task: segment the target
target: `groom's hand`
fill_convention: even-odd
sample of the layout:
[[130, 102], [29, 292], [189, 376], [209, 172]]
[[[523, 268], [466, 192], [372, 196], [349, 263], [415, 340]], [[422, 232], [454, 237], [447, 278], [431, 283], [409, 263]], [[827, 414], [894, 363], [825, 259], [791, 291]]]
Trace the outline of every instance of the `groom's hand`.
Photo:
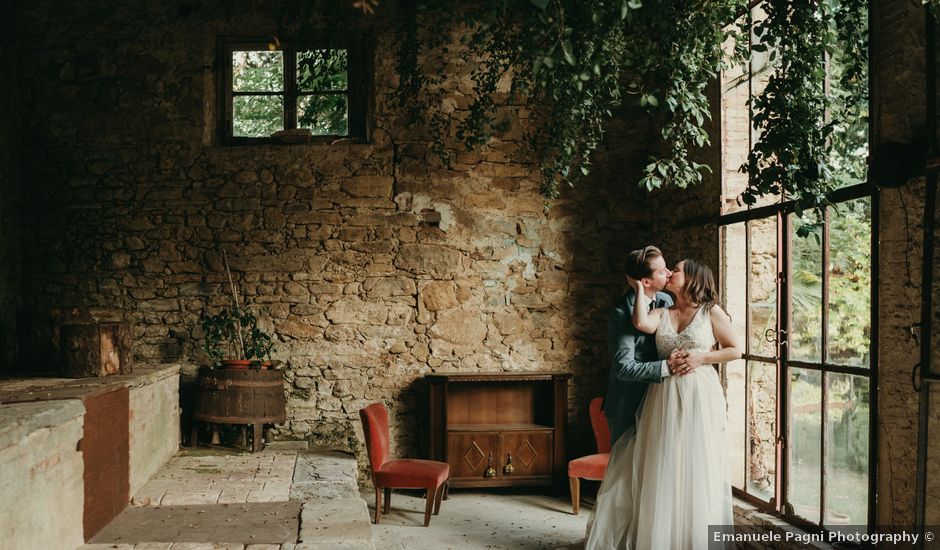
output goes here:
[[675, 349], [670, 355], [667, 359], [667, 365], [669, 369], [670, 374], [675, 375], [677, 374], [677, 370], [688, 354], [687, 352], [681, 349]]

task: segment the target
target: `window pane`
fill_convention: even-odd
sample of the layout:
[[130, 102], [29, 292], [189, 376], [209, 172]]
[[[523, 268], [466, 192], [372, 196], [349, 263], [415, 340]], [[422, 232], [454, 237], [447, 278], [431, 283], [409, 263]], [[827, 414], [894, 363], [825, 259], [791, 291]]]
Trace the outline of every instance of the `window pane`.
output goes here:
[[739, 223], [722, 227], [722, 250], [723, 256], [721, 278], [721, 295], [724, 299], [725, 308], [732, 320], [732, 327], [739, 342], [746, 342], [747, 288], [748, 259], [746, 253], [746, 228], [744, 223]]
[[283, 98], [279, 96], [233, 96], [233, 135], [240, 137], [266, 137], [284, 128], [283, 117]]
[[777, 389], [776, 372], [776, 365], [770, 363], [748, 362], [748, 435], [747, 492], [765, 500], [774, 497], [776, 466], [776, 393]]
[[299, 97], [297, 102], [298, 110], [298, 128], [310, 128], [312, 135], [347, 135], [347, 97], [343, 94], [332, 94], [330, 95], [308, 95]]
[[233, 91], [239, 92], [268, 91], [283, 91], [283, 51], [233, 51], [232, 56], [233, 82]]
[[867, 525], [869, 429], [869, 378], [862, 376], [832, 373], [826, 373], [828, 397], [826, 420], [827, 439], [826, 452], [826, 496], [825, 525]]
[[[740, 167], [747, 163], [749, 150], [750, 122], [748, 103], [750, 88], [748, 64], [734, 65], [721, 72], [721, 138], [722, 170], [721, 174], [722, 186], [722, 214], [746, 209], [745, 205], [736, 201], [747, 185], [747, 174], [740, 171]], [[723, 46], [723, 51], [730, 55], [734, 47], [734, 41], [728, 40]], [[747, 20], [743, 16], [734, 24], [739, 28], [746, 28]]]
[[746, 443], [747, 431], [746, 385], [745, 374], [746, 365], [744, 360], [735, 360], [723, 366], [723, 373], [725, 393], [728, 409], [728, 429], [729, 459], [731, 463], [732, 486], [745, 490], [745, 477], [747, 457], [747, 447]]
[[748, 279], [750, 297], [749, 312], [749, 352], [764, 357], [776, 357], [775, 333], [777, 326], [776, 312], [777, 302], [776, 277], [777, 241], [777, 225], [775, 217], [751, 221], [747, 223], [749, 236], [750, 252], [748, 271]]
[[829, 298], [828, 344], [827, 348], [828, 362], [846, 365], [868, 367], [870, 362], [871, 254], [871, 216], [870, 199], [864, 198], [839, 205], [836, 209], [830, 209]]
[[[776, 56], [771, 62], [771, 49], [761, 52], [752, 50], [750, 56], [750, 95], [752, 99], [760, 95], [767, 86], [775, 69], [775, 64], [779, 64], [780, 57]], [[752, 208], [781, 202], [783, 198], [779, 195], [768, 194], [758, 198]], [[752, 24], [754, 25], [766, 19], [766, 13], [762, 5], [758, 4], [751, 9]], [[757, 143], [760, 138], [760, 131], [754, 128], [752, 123], [750, 127], [751, 135], [751, 143]], [[761, 42], [752, 29], [751, 36], [751, 44], [755, 45]]]
[[[829, 94], [832, 100], [830, 119], [834, 122], [832, 137], [832, 154], [830, 158], [833, 180], [838, 188], [865, 182], [867, 177], [868, 137], [868, 60], [863, 56], [863, 62], [857, 65], [851, 63], [851, 56], [847, 56], [845, 47], [840, 41], [836, 41], [829, 58], [828, 69]], [[855, 29], [853, 38], [865, 37], [868, 33], [867, 24], [867, 3], [859, 3], [862, 14], [858, 19], [862, 26]], [[845, 8], [846, 0], [835, 0], [833, 9], [837, 10]]]
[[789, 404], [789, 472], [787, 492], [788, 502], [793, 506], [795, 514], [815, 523], [820, 521], [821, 444], [822, 408], [822, 374], [818, 371], [790, 368]]
[[297, 53], [297, 83], [299, 91], [324, 91], [337, 90], [342, 91], [347, 89], [347, 76], [348, 66], [347, 51], [338, 49], [318, 49], [316, 50], [301, 51]]
[[791, 215], [792, 230], [791, 235], [791, 255], [792, 259], [791, 274], [791, 316], [792, 322], [790, 328], [789, 347], [790, 359], [817, 363], [821, 362], [822, 286], [822, 245], [814, 236], [798, 237], [797, 232], [804, 222], [799, 216]]

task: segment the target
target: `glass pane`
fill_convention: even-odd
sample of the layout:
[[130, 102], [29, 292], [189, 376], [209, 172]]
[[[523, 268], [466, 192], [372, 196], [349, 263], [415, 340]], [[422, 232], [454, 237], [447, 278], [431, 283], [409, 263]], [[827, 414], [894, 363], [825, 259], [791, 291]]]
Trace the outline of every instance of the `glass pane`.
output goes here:
[[822, 318], [822, 246], [816, 236], [801, 237], [797, 236], [797, 230], [805, 223], [799, 216], [791, 215], [792, 230], [791, 235], [791, 285], [790, 308], [792, 322], [790, 328], [789, 347], [790, 359], [817, 363], [821, 362]]
[[748, 362], [748, 437], [747, 492], [765, 500], [774, 497], [776, 468], [776, 397], [777, 385], [775, 364], [752, 362]]
[[[830, 158], [832, 175], [837, 187], [843, 187], [867, 181], [868, 135], [868, 65], [866, 56], [862, 56], [862, 63], [856, 65], [851, 62], [852, 56], [848, 56], [844, 44], [837, 40], [830, 54], [828, 67], [829, 79], [829, 93], [832, 100], [830, 118], [834, 123], [832, 138], [832, 154]], [[867, 2], [857, 3], [860, 11], [852, 38], [866, 37], [868, 33]], [[831, 9], [838, 10], [846, 8], [846, 0], [835, 0]]]
[[864, 198], [838, 205], [836, 209], [830, 209], [829, 298], [828, 344], [827, 348], [828, 362], [837, 364], [866, 367], [870, 365], [871, 275], [871, 216], [870, 199]]
[[869, 381], [867, 377], [847, 374], [827, 373], [827, 385], [826, 438], [826, 488], [825, 525], [867, 525], [869, 433], [870, 412]]
[[266, 91], [283, 91], [283, 51], [233, 51], [232, 56], [233, 82], [233, 91], [241, 92]]
[[766, 357], [776, 357], [776, 346], [775, 342], [777, 323], [776, 313], [777, 305], [776, 267], [777, 253], [777, 223], [775, 217], [747, 222], [751, 255], [748, 259], [749, 321], [749, 353]]
[[789, 467], [787, 494], [788, 502], [793, 506], [795, 514], [815, 523], [819, 522], [821, 518], [820, 507], [821, 453], [822, 399], [822, 372], [804, 369], [792, 368], [789, 371], [789, 451], [788, 455]]
[[[750, 146], [750, 123], [748, 102], [750, 87], [748, 65], [735, 65], [721, 72], [721, 143], [722, 165], [721, 179], [722, 185], [722, 214], [746, 209], [746, 205], [737, 201], [747, 184], [747, 174], [740, 171], [740, 167], [746, 164]], [[728, 40], [723, 46], [723, 51], [730, 55], [734, 47], [734, 41]], [[746, 28], [746, 19], [742, 17], [735, 24], [740, 28]]]
[[735, 332], [739, 342], [746, 342], [747, 288], [746, 276], [748, 271], [747, 267], [748, 263], [746, 252], [746, 228], [744, 222], [722, 227], [722, 250], [723, 256], [721, 278], [721, 295], [724, 299], [725, 308], [732, 320], [732, 327]]
[[723, 373], [725, 393], [728, 409], [728, 430], [729, 458], [731, 465], [732, 485], [740, 489], [745, 489], [745, 477], [747, 457], [746, 439], [747, 435], [747, 420], [745, 367], [745, 360], [735, 360], [723, 366]]
[[301, 51], [297, 53], [297, 81], [298, 89], [302, 91], [325, 91], [336, 90], [343, 91], [347, 89], [347, 72], [348, 68], [347, 51], [338, 49], [319, 49], [315, 50]]
[[298, 128], [309, 128], [314, 135], [347, 135], [347, 97], [343, 94], [332, 94], [330, 95], [307, 95], [299, 97], [297, 102], [298, 112]]
[[233, 96], [233, 135], [241, 137], [266, 137], [284, 128], [283, 117], [283, 98], [279, 96]]
[[[775, 69], [775, 65], [779, 63], [780, 57], [776, 55], [771, 62], [771, 49], [763, 52], [751, 51], [750, 58], [750, 97], [753, 99], [762, 93], [766, 87]], [[769, 194], [758, 198], [752, 208], [781, 202], [782, 196]], [[766, 19], [766, 14], [762, 5], [758, 4], [751, 9], [751, 17], [754, 25]], [[760, 138], [760, 132], [750, 125], [751, 143], [757, 143]], [[761, 42], [752, 30], [751, 37], [751, 44], [755, 45]]]

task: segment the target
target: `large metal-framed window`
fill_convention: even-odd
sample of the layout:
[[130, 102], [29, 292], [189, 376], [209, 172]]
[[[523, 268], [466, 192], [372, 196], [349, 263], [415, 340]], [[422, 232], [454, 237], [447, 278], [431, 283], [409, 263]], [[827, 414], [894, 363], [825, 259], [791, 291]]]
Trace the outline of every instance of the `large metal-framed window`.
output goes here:
[[[758, 94], [769, 72], [767, 52], [753, 52], [749, 66], [736, 74], [725, 74], [722, 80], [722, 140], [724, 214], [716, 221], [721, 233], [722, 283], [727, 309], [738, 326], [746, 348], [742, 359], [722, 367], [729, 408], [729, 436], [736, 451], [732, 467], [734, 494], [795, 524], [810, 527], [833, 528], [840, 524], [873, 525], [875, 519], [877, 343], [877, 195], [872, 187], [849, 168], [842, 187], [830, 197], [836, 207], [828, 208], [818, 240], [795, 235], [802, 221], [795, 213], [795, 204], [780, 196], [748, 208], [732, 201], [748, 181], [737, 170], [756, 139], [747, 100]], [[760, 16], [760, 2], [752, 2], [746, 25]]]
[[274, 133], [286, 130], [306, 129], [314, 141], [332, 141], [339, 138], [367, 139], [366, 123], [368, 110], [369, 69], [367, 65], [366, 46], [362, 41], [350, 41], [342, 44], [281, 41], [274, 43], [257, 39], [222, 39], [219, 44], [220, 102], [218, 131], [223, 144], [283, 143], [298, 140], [297, 136], [275, 137]]

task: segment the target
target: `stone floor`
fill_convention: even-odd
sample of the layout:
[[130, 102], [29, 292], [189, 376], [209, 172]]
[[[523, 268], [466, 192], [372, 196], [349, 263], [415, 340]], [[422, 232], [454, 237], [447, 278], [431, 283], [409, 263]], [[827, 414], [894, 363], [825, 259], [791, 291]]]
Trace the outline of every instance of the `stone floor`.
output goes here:
[[366, 505], [359, 495], [356, 483], [357, 467], [355, 458], [345, 453], [297, 450], [281, 446], [254, 454], [216, 449], [185, 450], [169, 461], [166, 466], [134, 495], [130, 506], [80, 550], [300, 550], [324, 549], [372, 550], [376, 548]]
[[[583, 501], [579, 516], [572, 515], [570, 501], [566, 495], [555, 497], [547, 495], [544, 490], [527, 489], [462, 490], [453, 488], [447, 501], [443, 502], [440, 514], [432, 517], [430, 527], [423, 528], [424, 497], [416, 492], [393, 492], [390, 514], [382, 516], [379, 525], [372, 525], [377, 547], [383, 550], [492, 549], [509, 550], [556, 549], [574, 550], [582, 548], [586, 523], [592, 508]], [[374, 492], [362, 492], [363, 498], [368, 500], [370, 514], [374, 512]]]
[[356, 483], [356, 461], [347, 454], [331, 452], [311, 452], [283, 447], [252, 454], [213, 449], [185, 450], [175, 457], [133, 497], [132, 506], [80, 550], [256, 550], [493, 549], [580, 549], [590, 506], [583, 502], [581, 515], [572, 516], [567, 495], [549, 496], [544, 489], [452, 490], [439, 515], [432, 517], [430, 528], [423, 527], [424, 497], [416, 491], [394, 491], [391, 511], [377, 526], [371, 524], [373, 494], [371, 490], [361, 493]]

